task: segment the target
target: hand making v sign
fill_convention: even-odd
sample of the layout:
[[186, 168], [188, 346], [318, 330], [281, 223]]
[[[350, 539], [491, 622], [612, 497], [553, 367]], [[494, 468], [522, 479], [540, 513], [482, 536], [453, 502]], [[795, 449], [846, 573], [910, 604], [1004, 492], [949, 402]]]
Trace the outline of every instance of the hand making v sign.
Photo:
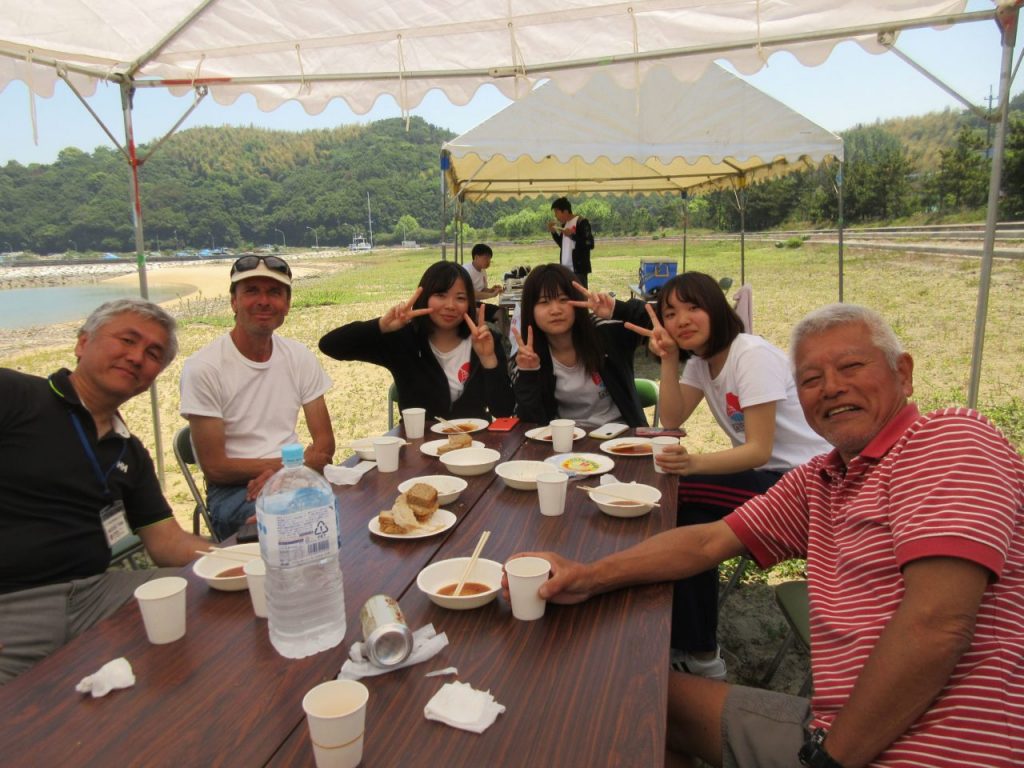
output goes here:
[[533, 347], [533, 330], [532, 326], [527, 326], [527, 333], [525, 342], [517, 327], [513, 326], [512, 331], [517, 344], [516, 365], [519, 370], [538, 370], [540, 367], [540, 359]]
[[428, 307], [417, 309], [413, 308], [423, 289], [421, 285], [407, 302], [398, 304], [390, 308], [379, 320], [379, 326], [382, 333], [389, 333], [397, 331], [410, 323], [416, 317], [431, 314], [433, 310]]
[[498, 364], [498, 359], [495, 352], [494, 337], [485, 322], [485, 309], [483, 304], [479, 304], [477, 310], [477, 319], [475, 323], [468, 313], [463, 314], [465, 321], [470, 330], [470, 337], [473, 349], [480, 361], [482, 366], [487, 369], [494, 369]]
[[584, 300], [572, 300], [569, 302], [572, 306], [587, 309], [597, 316], [603, 319], [611, 319], [612, 317], [615, 305], [615, 299], [610, 294], [603, 292], [591, 292], [579, 282], [573, 281], [573, 286], [585, 297]]

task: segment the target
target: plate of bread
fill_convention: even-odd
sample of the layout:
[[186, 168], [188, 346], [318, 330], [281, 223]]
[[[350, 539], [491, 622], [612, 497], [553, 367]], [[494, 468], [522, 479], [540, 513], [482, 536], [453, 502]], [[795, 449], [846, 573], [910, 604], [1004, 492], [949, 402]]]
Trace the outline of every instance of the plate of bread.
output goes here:
[[434, 457], [438, 457], [448, 452], [464, 448], [480, 448], [484, 447], [484, 443], [472, 439], [468, 433], [454, 433], [449, 435], [446, 439], [431, 441], [421, 444], [420, 451], [426, 455]]
[[431, 431], [438, 434], [463, 434], [475, 432], [486, 429], [490, 422], [484, 419], [476, 418], [463, 418], [459, 419], [454, 419], [436, 423], [431, 426]]
[[390, 509], [381, 511], [378, 516], [370, 520], [368, 526], [370, 532], [381, 537], [399, 539], [417, 539], [435, 535], [451, 528], [457, 520], [456, 516], [449, 511], [438, 508], [438, 496], [437, 489], [425, 483], [416, 483], [407, 491], [400, 494]]

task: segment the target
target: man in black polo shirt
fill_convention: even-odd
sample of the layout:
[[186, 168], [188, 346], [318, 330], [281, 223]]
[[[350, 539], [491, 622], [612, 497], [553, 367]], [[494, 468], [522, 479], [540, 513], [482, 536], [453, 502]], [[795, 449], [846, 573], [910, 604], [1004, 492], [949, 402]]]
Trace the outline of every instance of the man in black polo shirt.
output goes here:
[[139, 440], [129, 434], [117, 411], [125, 401], [146, 390], [177, 353], [174, 319], [158, 306], [137, 298], [106, 302], [90, 316], [79, 332], [75, 352], [78, 362], [73, 372], [62, 368], [46, 379], [0, 368], [0, 684], [6, 682], [120, 607], [139, 584], [167, 571], [107, 571], [113, 544], [133, 530], [139, 535], [153, 560], [160, 566], [183, 566], [196, 557], [195, 550], [208, 548], [209, 541], [186, 533], [176, 522], [160, 488], [150, 456]]

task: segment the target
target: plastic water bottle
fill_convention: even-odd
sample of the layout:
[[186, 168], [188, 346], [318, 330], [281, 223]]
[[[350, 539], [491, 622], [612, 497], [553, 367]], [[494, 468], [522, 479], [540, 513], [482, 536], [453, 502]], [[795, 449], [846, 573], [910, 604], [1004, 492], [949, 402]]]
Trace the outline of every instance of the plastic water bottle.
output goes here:
[[270, 640], [275, 649], [285, 658], [302, 658], [331, 648], [341, 643], [346, 631], [346, 619], [342, 573], [339, 560], [340, 542], [340, 523], [336, 499], [329, 483], [319, 474], [303, 465], [303, 447], [297, 444], [289, 444], [282, 449], [283, 467], [266, 482], [256, 501], [261, 555], [266, 564], [266, 594]]

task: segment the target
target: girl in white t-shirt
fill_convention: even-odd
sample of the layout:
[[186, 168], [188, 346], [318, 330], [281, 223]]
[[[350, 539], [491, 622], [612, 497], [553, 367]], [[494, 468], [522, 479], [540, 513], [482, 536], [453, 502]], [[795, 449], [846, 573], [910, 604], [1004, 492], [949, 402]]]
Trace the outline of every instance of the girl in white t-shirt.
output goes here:
[[[678, 525], [687, 525], [717, 521], [754, 496], [766, 492], [786, 471], [832, 448], [808, 426], [799, 403], [788, 355], [761, 338], [743, 332], [743, 323], [712, 276], [691, 271], [670, 280], [662, 287], [658, 302], [659, 321], [653, 318], [650, 348], [661, 360], [660, 414], [663, 424], [671, 429], [682, 425], [703, 399], [732, 443], [732, 448], [704, 453], [691, 452], [682, 445], [671, 447], [656, 460], [664, 470], [679, 475]], [[715, 569], [677, 583], [674, 602], [672, 647], [675, 664], [695, 674], [724, 679], [725, 669], [717, 647], [718, 574]]]

